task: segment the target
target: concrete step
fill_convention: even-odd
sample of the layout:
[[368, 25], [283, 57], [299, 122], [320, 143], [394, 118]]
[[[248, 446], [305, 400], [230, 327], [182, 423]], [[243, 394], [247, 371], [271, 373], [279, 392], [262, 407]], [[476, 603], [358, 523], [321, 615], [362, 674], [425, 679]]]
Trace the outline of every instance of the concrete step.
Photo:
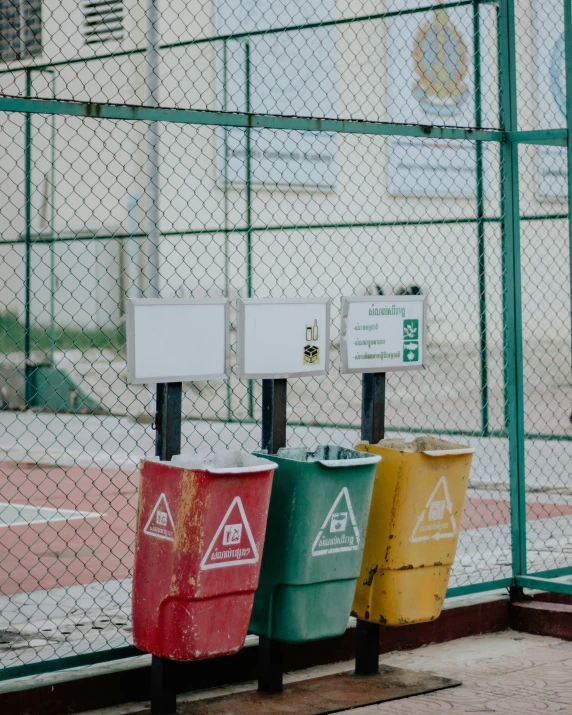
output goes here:
[[572, 604], [548, 602], [532, 600], [512, 603], [509, 616], [511, 629], [519, 631], [539, 635], [551, 636], [567, 640], [572, 640]]

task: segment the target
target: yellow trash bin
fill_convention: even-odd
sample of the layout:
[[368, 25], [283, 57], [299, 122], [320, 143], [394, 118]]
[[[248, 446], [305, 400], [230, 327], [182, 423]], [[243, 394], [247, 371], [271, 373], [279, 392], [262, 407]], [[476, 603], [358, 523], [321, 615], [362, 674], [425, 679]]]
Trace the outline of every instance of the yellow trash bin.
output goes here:
[[430, 437], [419, 437], [411, 442], [400, 439], [386, 439], [373, 446], [362, 441], [355, 449], [383, 456], [377, 467], [360, 576], [354, 600], [353, 615], [362, 620], [394, 626], [405, 625], [434, 620], [440, 614], [456, 549], [474, 448], [447, 442]]

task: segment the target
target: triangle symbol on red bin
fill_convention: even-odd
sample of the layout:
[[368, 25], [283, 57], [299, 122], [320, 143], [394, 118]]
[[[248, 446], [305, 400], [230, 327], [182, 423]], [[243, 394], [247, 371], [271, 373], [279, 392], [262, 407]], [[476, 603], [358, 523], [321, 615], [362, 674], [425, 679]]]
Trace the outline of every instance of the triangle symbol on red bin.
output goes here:
[[223, 518], [201, 562], [200, 569], [204, 570], [257, 563], [259, 559], [259, 555], [241, 499], [237, 496], [233, 500]]
[[144, 534], [169, 541], [174, 542], [175, 528], [172, 516], [165, 494], [162, 492], [148, 520], [144, 529]]

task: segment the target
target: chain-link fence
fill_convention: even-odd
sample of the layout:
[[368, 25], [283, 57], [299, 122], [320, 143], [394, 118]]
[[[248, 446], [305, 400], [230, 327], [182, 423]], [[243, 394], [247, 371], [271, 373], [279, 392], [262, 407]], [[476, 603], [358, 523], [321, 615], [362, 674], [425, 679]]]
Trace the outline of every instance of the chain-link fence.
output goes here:
[[[559, 0], [527, 0], [514, 9], [513, 0], [462, 0], [458, 2], [306, 0], [172, 0], [0, 0], [0, 678], [131, 654], [130, 597], [139, 459], [153, 452], [154, 386], [127, 386], [124, 321], [126, 300], [137, 297], [227, 297], [248, 296], [328, 296], [332, 298], [332, 368], [326, 377], [289, 382], [288, 444], [353, 443], [359, 438], [360, 378], [339, 374], [340, 295], [428, 294], [428, 368], [422, 372], [389, 374], [386, 418], [390, 434], [435, 433], [475, 445], [476, 451], [450, 596], [503, 587], [571, 588], [560, 577], [570, 574], [572, 414], [567, 118], [572, 118], [572, 34], [569, 5]], [[262, 385], [236, 378], [233, 312], [231, 380], [183, 385], [183, 451], [258, 447]]]

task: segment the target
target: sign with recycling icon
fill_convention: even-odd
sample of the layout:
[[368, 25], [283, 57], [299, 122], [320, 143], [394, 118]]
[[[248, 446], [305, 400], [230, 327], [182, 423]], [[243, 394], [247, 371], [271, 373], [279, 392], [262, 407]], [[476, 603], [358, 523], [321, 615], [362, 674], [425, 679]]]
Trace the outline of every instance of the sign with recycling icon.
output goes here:
[[326, 375], [329, 367], [330, 339], [330, 299], [325, 298], [250, 298], [237, 300], [237, 365], [239, 378], [279, 379], [299, 376]]
[[419, 361], [419, 319], [403, 319], [403, 354], [404, 362], [412, 363]]
[[410, 370], [424, 368], [426, 358], [426, 296], [417, 295], [413, 296], [381, 296], [347, 297], [342, 298], [341, 355], [342, 361], [341, 372], [346, 373], [381, 372], [399, 370]]

